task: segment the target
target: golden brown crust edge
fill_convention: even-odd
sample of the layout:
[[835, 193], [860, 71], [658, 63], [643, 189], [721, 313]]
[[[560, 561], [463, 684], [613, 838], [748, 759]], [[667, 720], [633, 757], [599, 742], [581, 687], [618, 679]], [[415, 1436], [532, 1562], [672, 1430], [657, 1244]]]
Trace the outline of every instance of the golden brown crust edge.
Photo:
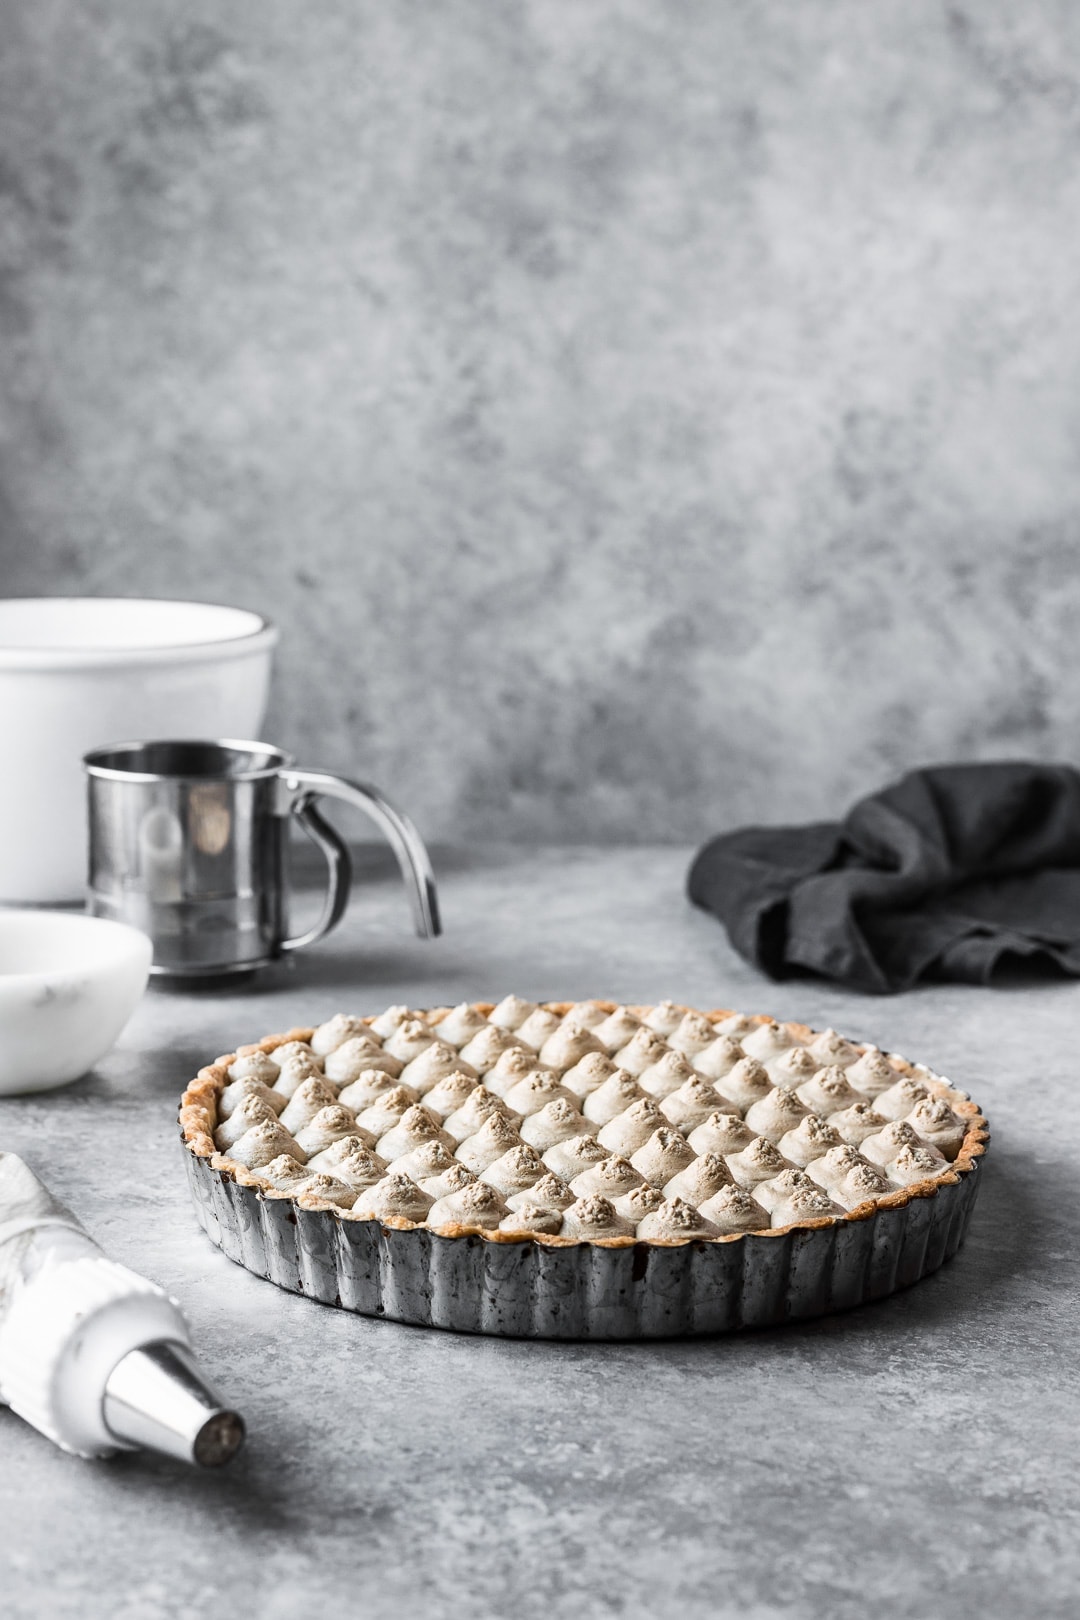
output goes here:
[[[917, 1075], [934, 1083], [937, 1095], [945, 1096], [956, 1114], [969, 1121], [961, 1149], [947, 1172], [858, 1206], [842, 1217], [827, 1217], [759, 1231], [681, 1240], [642, 1239], [635, 1236], [591, 1240], [589, 1247], [626, 1248], [642, 1242], [651, 1247], [682, 1247], [688, 1242], [716, 1244], [782, 1236], [794, 1230], [810, 1230], [872, 1218], [879, 1210], [902, 1208], [913, 1200], [934, 1196], [942, 1185], [954, 1185], [972, 1169], [989, 1144], [989, 1124], [971, 1099], [928, 1070], [895, 1055], [887, 1055], [900, 1074]], [[255, 1175], [217, 1150], [213, 1141], [217, 1100], [227, 1082], [227, 1069], [237, 1057], [258, 1051], [269, 1052], [289, 1041], [311, 1041], [314, 1026], [300, 1026], [241, 1046], [201, 1069], [182, 1094], [179, 1121], [185, 1146], [194, 1156], [208, 1161], [216, 1173], [253, 1188], [261, 1197], [296, 1202], [308, 1210], [324, 1212], [339, 1220], [359, 1219], [350, 1212], [320, 1199], [300, 1200], [290, 1193], [267, 1187]], [[430, 1235], [449, 1239], [476, 1235], [491, 1243], [538, 1243], [551, 1247], [584, 1247], [585, 1240], [540, 1234], [508, 1233], [458, 1225], [439, 1228]], [[380, 1224], [396, 1230], [432, 1230], [402, 1218], [388, 1218]], [[543, 1002], [546, 1009], [565, 1017], [575, 1002]], [[811, 1027], [794, 1020], [783, 1020], [787, 1027], [810, 1039], [815, 1034]], [[703, 1015], [715, 1023], [733, 1015], [734, 1009], [713, 1009]], [[435, 1024], [450, 1008], [428, 1009], [427, 1015]], [[631, 1012], [642, 1014], [650, 1010], [649, 1004], [627, 1004]], [[486, 1017], [496, 1003], [472, 1002]], [[777, 1021], [769, 1014], [749, 1015], [759, 1024]], [[612, 1012], [618, 1004], [596, 998], [599, 1005]], [[372, 1014], [361, 1020], [371, 1024], [379, 1014]]]

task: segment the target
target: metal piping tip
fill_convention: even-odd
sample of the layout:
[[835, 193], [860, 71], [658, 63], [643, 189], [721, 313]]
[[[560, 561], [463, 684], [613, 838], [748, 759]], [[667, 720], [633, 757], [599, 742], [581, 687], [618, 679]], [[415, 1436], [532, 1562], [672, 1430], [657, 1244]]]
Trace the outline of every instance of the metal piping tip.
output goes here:
[[115, 1367], [106, 1383], [102, 1411], [105, 1425], [117, 1441], [127, 1446], [151, 1449], [199, 1466], [214, 1467], [229, 1462], [243, 1443], [246, 1428], [240, 1415], [226, 1407], [204, 1380], [190, 1351], [179, 1343], [162, 1341], [129, 1352]]

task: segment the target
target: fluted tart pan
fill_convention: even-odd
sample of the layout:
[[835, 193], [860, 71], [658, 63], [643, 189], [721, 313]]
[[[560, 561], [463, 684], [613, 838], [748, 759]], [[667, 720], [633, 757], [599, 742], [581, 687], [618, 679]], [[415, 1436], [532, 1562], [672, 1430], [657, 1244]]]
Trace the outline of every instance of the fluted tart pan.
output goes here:
[[[890, 1054], [897, 1076], [922, 1081], [964, 1121], [963, 1143], [945, 1172], [830, 1218], [709, 1238], [675, 1242], [626, 1236], [595, 1240], [452, 1227], [436, 1230], [398, 1218], [357, 1218], [350, 1210], [278, 1192], [214, 1146], [219, 1106], [235, 1058], [314, 1037], [309, 1026], [266, 1038], [219, 1058], [200, 1072], [181, 1098], [180, 1122], [185, 1164], [197, 1216], [208, 1237], [235, 1263], [291, 1292], [364, 1315], [461, 1332], [556, 1339], [607, 1340], [699, 1335], [773, 1326], [867, 1304], [912, 1284], [940, 1268], [961, 1246], [975, 1205], [989, 1133], [986, 1121], [967, 1095], [922, 1066]], [[807, 1027], [789, 1021], [784, 1027], [807, 1045], [816, 1037]], [[735, 1016], [725, 1009], [704, 1015], [715, 1025]], [[548, 1011], [563, 1016], [577, 1003], [548, 1003]], [[426, 1014], [434, 1026], [447, 1008]], [[494, 1004], [474, 1003], [485, 1016]]]

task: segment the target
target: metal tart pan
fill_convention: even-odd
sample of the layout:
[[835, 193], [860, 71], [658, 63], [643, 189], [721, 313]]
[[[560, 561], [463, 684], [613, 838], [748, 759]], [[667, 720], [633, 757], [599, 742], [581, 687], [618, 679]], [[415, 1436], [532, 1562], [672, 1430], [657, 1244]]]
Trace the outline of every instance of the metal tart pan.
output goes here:
[[287, 1198], [268, 1196], [188, 1149], [183, 1151], [196, 1212], [205, 1232], [229, 1259], [284, 1289], [347, 1310], [420, 1326], [499, 1336], [596, 1341], [693, 1336], [776, 1326], [870, 1303], [919, 1281], [952, 1257], [964, 1239], [979, 1190], [981, 1158], [976, 1157], [953, 1179], [897, 1207], [879, 1207], [865, 1217], [720, 1241], [666, 1246], [650, 1243], [547, 1245], [539, 1241], [493, 1242], [476, 1235], [445, 1237], [424, 1228], [390, 1228], [377, 1221], [346, 1220], [330, 1208], [307, 1209]]

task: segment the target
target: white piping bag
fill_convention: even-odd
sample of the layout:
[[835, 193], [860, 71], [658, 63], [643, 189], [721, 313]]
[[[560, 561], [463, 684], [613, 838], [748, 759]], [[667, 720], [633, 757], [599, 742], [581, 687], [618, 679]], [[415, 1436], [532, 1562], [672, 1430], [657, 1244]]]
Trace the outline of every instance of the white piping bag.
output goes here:
[[63, 1449], [88, 1458], [146, 1447], [204, 1467], [228, 1462], [242, 1444], [245, 1429], [240, 1415], [224, 1406], [203, 1378], [193, 1357], [188, 1329], [177, 1303], [159, 1287], [108, 1258], [17, 1155], [0, 1151], [0, 1400]]

